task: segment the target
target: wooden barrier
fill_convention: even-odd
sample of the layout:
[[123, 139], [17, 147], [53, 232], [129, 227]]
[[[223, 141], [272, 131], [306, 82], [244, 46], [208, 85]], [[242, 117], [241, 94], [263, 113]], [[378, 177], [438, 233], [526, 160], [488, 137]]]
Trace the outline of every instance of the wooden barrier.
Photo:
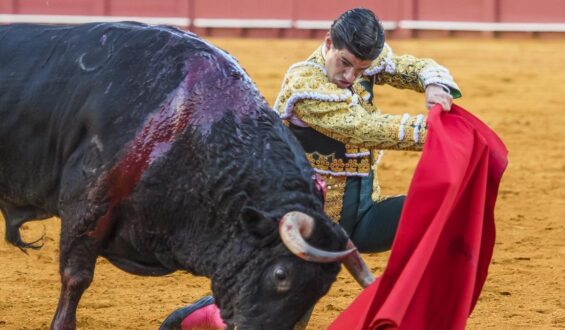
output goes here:
[[385, 0], [278, 0], [135, 0], [0, 0], [0, 23], [23, 22], [33, 22], [53, 24], [76, 24], [81, 22], [135, 20], [151, 24], [169, 24], [192, 30], [204, 36], [317, 38], [325, 34], [334, 19], [345, 10], [356, 7], [365, 7], [373, 10], [381, 19], [388, 35], [394, 37], [418, 37], [475, 35], [491, 37], [496, 36], [565, 36], [565, 0], [406, 0], [389, 1]]

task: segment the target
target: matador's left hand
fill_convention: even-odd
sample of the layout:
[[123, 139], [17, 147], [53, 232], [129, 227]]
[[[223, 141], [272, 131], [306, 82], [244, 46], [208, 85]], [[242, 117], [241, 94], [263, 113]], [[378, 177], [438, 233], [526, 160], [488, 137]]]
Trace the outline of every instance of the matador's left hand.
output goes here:
[[432, 108], [435, 104], [440, 104], [444, 111], [449, 111], [453, 102], [453, 99], [449, 92], [442, 86], [434, 84], [429, 84], [431, 85], [426, 86], [425, 92], [426, 106], [428, 110]]

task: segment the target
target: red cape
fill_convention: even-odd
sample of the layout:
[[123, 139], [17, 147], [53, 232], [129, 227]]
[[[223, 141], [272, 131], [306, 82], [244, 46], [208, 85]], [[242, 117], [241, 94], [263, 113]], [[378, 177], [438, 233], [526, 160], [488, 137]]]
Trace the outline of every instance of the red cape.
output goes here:
[[428, 119], [428, 134], [424, 149], [410, 186], [389, 260], [383, 275], [361, 293], [353, 302], [330, 326], [331, 330], [382, 329], [464, 329], [468, 317], [473, 309], [486, 279], [494, 245], [495, 230], [494, 223], [494, 208], [500, 180], [507, 164], [507, 150], [497, 135], [478, 119], [460, 107], [453, 105], [451, 112], [443, 112], [439, 106], [431, 110]]

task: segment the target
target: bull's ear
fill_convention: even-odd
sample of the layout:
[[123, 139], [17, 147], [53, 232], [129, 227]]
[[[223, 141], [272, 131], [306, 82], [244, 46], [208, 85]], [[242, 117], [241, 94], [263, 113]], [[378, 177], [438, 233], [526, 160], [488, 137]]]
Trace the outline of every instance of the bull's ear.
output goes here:
[[258, 238], [261, 239], [271, 236], [274, 233], [276, 233], [276, 229], [277, 223], [268, 217], [262, 212], [252, 207], [244, 207], [242, 214], [242, 224], [244, 228]]

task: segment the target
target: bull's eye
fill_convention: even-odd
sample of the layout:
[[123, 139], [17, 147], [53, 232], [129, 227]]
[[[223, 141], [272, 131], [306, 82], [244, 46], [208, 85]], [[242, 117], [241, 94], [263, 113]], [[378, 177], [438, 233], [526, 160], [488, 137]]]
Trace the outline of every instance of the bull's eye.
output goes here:
[[284, 281], [286, 279], [287, 275], [285, 271], [281, 268], [277, 268], [276, 270], [275, 268], [274, 274], [275, 278], [280, 281]]
[[271, 274], [273, 283], [277, 292], [280, 293], [284, 293], [289, 291], [287, 290], [290, 290], [292, 283], [287, 269], [283, 267], [279, 266], [276, 266], [273, 270]]

